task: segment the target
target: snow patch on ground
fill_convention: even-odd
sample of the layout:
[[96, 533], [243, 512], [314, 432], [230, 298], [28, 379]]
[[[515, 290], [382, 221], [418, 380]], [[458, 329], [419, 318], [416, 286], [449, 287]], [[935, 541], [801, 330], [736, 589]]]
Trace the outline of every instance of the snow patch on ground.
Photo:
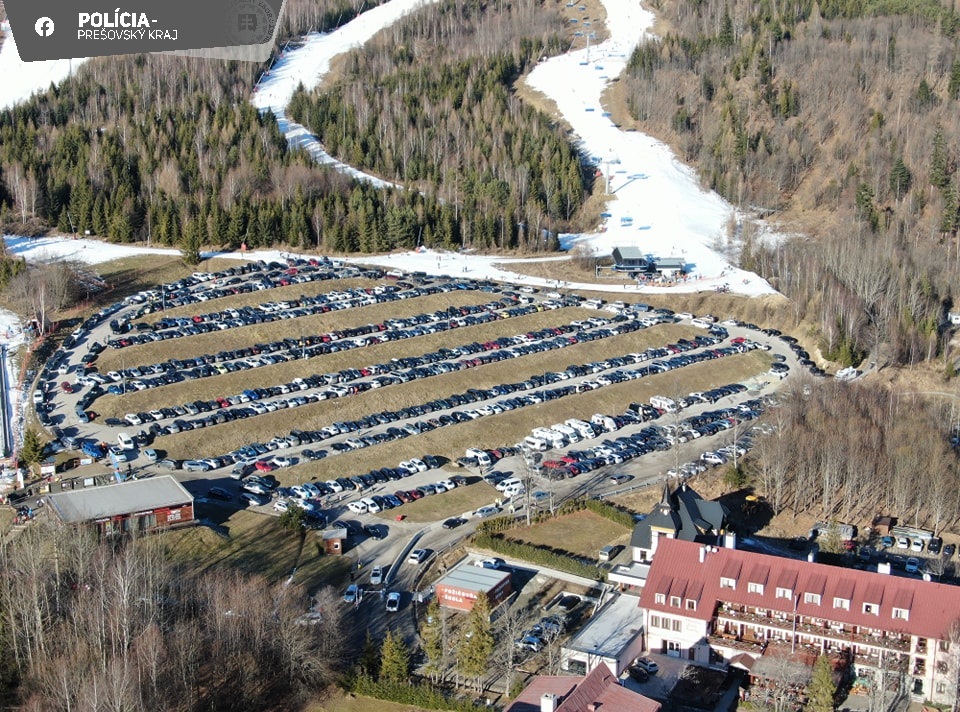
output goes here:
[[46, 91], [51, 83], [57, 84], [87, 59], [59, 60], [51, 60], [39, 62], [23, 62], [20, 58], [13, 35], [9, 30], [3, 30], [4, 37], [0, 53], [0, 109], [7, 109], [30, 98], [34, 93]]

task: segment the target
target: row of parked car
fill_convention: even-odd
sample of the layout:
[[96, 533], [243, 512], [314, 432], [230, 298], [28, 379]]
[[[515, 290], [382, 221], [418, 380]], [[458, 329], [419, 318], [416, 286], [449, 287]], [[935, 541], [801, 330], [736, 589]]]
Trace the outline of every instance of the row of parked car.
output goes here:
[[[360, 287], [323, 293], [311, 297], [302, 296], [298, 299], [281, 302], [268, 302], [255, 306], [250, 306], [188, 317], [166, 317], [151, 324], [143, 323], [137, 324], [135, 328], [138, 332], [111, 340], [110, 347], [117, 348], [247, 326], [303, 316], [311, 316], [348, 309], [455, 291], [459, 288], [457, 282], [448, 281], [420, 287], [406, 284], [406, 290], [397, 285], [380, 285], [368, 288]], [[301, 343], [297, 347], [312, 347], [331, 341], [331, 334], [306, 335]], [[504, 298], [499, 306], [515, 304], [517, 300]], [[360, 336], [369, 331], [360, 330], [353, 336]], [[478, 307], [476, 313], [484, 310]]]
[[[317, 374], [268, 388], [252, 389], [231, 396], [162, 408], [155, 411], [126, 414], [124, 421], [133, 426], [191, 413], [209, 412], [213, 414], [192, 420], [177, 420], [166, 426], [150, 426], [156, 434], [168, 434], [227, 422], [281, 409], [295, 407], [334, 397], [341, 397], [388, 385], [474, 367], [478, 365], [568, 346], [642, 328], [636, 321], [606, 326], [607, 320], [597, 320], [602, 326], [591, 325], [551, 327], [491, 342], [466, 344], [456, 348], [446, 348], [417, 357], [408, 357], [399, 362], [380, 364], [360, 369], [344, 369], [334, 374]], [[697, 341], [682, 340], [669, 347], [568, 368], [566, 372], [542, 374], [519, 384], [497, 386], [481, 391], [473, 389], [464, 397], [451, 396], [452, 403], [433, 408], [412, 406], [413, 413], [400, 417], [414, 417], [436, 410], [529, 389], [628, 363], [639, 363], [653, 357], [717, 343], [719, 337], [698, 337]], [[467, 410], [466, 417], [470, 419], [520, 406], [510, 402], [485, 406], [486, 410]], [[587, 387], [592, 388], [629, 379], [627, 375], [615, 372], [601, 377]], [[676, 357], [653, 367], [659, 372], [692, 362], [692, 358]], [[264, 399], [280, 396], [293, 390], [314, 389], [335, 382], [318, 392], [300, 394], [268, 402]], [[473, 354], [477, 356], [454, 361], [437, 362], [441, 359]], [[379, 424], [391, 422], [397, 418], [379, 418]], [[703, 358], [715, 357], [714, 351]], [[400, 366], [415, 364], [407, 369]]]
[[[570, 450], [560, 458], [544, 461], [542, 465], [544, 475], [551, 479], [561, 479], [592, 471], [604, 466], [618, 464], [654, 451], [665, 451], [670, 449], [677, 437], [676, 433], [694, 430], [703, 435], [734, 427], [738, 423], [757, 419], [763, 411], [763, 402], [758, 399], [751, 399], [738, 406], [711, 411], [685, 419], [681, 424], [666, 426], [651, 424], [630, 435], [605, 439], [600, 443], [589, 448]], [[632, 409], [616, 416], [605, 416], [619, 427], [642, 424], [650, 420], [650, 410]], [[741, 390], [742, 384], [731, 384], [734, 390]], [[695, 473], [684, 472], [690, 476]], [[735, 447], [743, 448], [742, 444]]]
[[[310, 442], [324, 440], [340, 434], [348, 434], [377, 425], [424, 416], [435, 411], [459, 407], [486, 399], [492, 394], [488, 391], [470, 388], [468, 391], [395, 411], [382, 411], [358, 420], [332, 424], [306, 435]], [[328, 449], [338, 452], [344, 452], [414, 435], [486, 415], [489, 411], [470, 408], [477, 413], [471, 414], [461, 410], [391, 428], [376, 434], [356, 435], [341, 442], [332, 443]], [[542, 387], [551, 379], [543, 374], [527, 381], [497, 386], [497, 394], [512, 394], [491, 403], [489, 413], [501, 412], [532, 405], [580, 392], [573, 386], [569, 385], [526, 392], [530, 388]], [[707, 358], [716, 358], [738, 352], [730, 348], [718, 348], [696, 353], [685, 353], [635, 369], [617, 368], [609, 373], [611, 383], [634, 379], [679, 367]], [[220, 467], [250, 459], [284, 447], [287, 436], [279, 436], [266, 444], [255, 443], [244, 446], [233, 452], [205, 461], [187, 461], [198, 470], [217, 469], [204, 463], [217, 463]], [[614, 358], [613, 364], [608, 361], [597, 363], [607, 367], [639, 357], [628, 355]], [[215, 414], [224, 417], [231, 409], [221, 409]], [[466, 466], [479, 464], [478, 460], [460, 462]], [[578, 374], [587, 365], [571, 367]], [[150, 427], [165, 431], [157, 422]], [[302, 443], [304, 439], [296, 434], [295, 439]]]

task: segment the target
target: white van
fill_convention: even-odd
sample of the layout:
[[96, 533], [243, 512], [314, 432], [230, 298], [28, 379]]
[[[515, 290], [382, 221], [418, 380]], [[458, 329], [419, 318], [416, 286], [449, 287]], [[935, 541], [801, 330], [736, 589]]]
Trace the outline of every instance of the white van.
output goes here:
[[501, 492], [504, 492], [516, 486], [523, 486], [522, 481], [518, 478], [509, 478], [502, 481], [496, 485], [496, 489]]
[[378, 513], [381, 511], [381, 507], [371, 498], [365, 498], [360, 500], [360, 503], [366, 506], [366, 511], [370, 513]]
[[119, 446], [124, 450], [131, 450], [135, 449], [135, 445], [133, 439], [129, 434], [120, 432], [117, 437]]
[[350, 511], [355, 514], [362, 514], [367, 513], [368, 509], [366, 504], [363, 500], [359, 500], [361, 501], [350, 502], [347, 506]]
[[712, 327], [712, 322], [702, 318], [695, 318], [691, 320], [691, 325], [699, 328], [708, 329]]
[[673, 399], [663, 396], [657, 395], [650, 398], [650, 404], [655, 408], [670, 413], [677, 412], [678, 408], [677, 404]]
[[45, 397], [44, 393], [41, 389], [36, 389], [33, 394], [33, 401], [35, 405], [39, 405], [44, 403]]
[[535, 452], [543, 452], [547, 450], [548, 446], [546, 441], [540, 438], [532, 436], [527, 436], [523, 442], [529, 449]]

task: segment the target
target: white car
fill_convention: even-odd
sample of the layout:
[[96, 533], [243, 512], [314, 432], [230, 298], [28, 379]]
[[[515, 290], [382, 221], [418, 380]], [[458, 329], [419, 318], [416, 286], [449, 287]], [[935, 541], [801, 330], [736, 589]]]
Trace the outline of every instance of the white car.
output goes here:
[[357, 501], [351, 502], [347, 505], [350, 511], [355, 514], [363, 514], [367, 513], [368, 509], [367, 505], [362, 501]]
[[370, 577], [370, 581], [371, 585], [379, 585], [383, 583], [384, 575], [383, 567], [378, 565], [373, 568]]
[[396, 612], [399, 610], [400, 600], [400, 592], [390, 592], [387, 596], [386, 604], [385, 607], [387, 612]]
[[418, 472], [423, 472], [429, 469], [425, 462], [423, 460], [416, 458], [413, 459], [408, 462], [413, 465]]
[[340, 493], [344, 490], [341, 484], [335, 480], [327, 480], [325, 483], [327, 487], [328, 487], [335, 493]]
[[291, 466], [296, 462], [295, 458], [288, 457], [284, 456], [277, 456], [272, 459], [273, 464], [278, 467], [283, 468]]
[[283, 499], [278, 499], [273, 506], [274, 511], [281, 512], [286, 512], [291, 507], [287, 500]]
[[127, 433], [122, 432], [117, 435], [119, 447], [124, 450], [130, 450], [135, 449], [135, 444], [133, 438]]
[[428, 558], [429, 552], [424, 549], [416, 549], [411, 551], [407, 559], [408, 563], [410, 563], [418, 565], [424, 562]]
[[318, 498], [322, 496], [322, 492], [317, 486], [312, 483], [305, 483], [301, 486], [308, 494], [310, 498]]
[[444, 480], [437, 483], [438, 486], [441, 485], [448, 491], [451, 491], [456, 488], [456, 484], [450, 480]]
[[478, 509], [473, 512], [474, 516], [481, 518], [486, 518], [494, 516], [500, 512], [499, 508], [492, 506], [486, 506]]

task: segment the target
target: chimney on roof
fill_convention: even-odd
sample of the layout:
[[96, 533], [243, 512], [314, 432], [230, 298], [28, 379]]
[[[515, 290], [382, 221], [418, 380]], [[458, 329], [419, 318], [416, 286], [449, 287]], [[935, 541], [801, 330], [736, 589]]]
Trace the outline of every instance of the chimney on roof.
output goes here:
[[729, 532], [724, 535], [724, 547], [730, 549], [737, 549], [737, 538], [735, 532]]
[[558, 708], [559, 699], [558, 695], [551, 693], [545, 693], [541, 696], [540, 707], [540, 712], [556, 712], [557, 706]]
[[699, 551], [699, 561], [702, 565], [705, 561], [706, 555], [706, 547], [705, 545], [701, 545]]
[[879, 562], [877, 568], [877, 573], [882, 574], [891, 575], [891, 564], [888, 562]]

